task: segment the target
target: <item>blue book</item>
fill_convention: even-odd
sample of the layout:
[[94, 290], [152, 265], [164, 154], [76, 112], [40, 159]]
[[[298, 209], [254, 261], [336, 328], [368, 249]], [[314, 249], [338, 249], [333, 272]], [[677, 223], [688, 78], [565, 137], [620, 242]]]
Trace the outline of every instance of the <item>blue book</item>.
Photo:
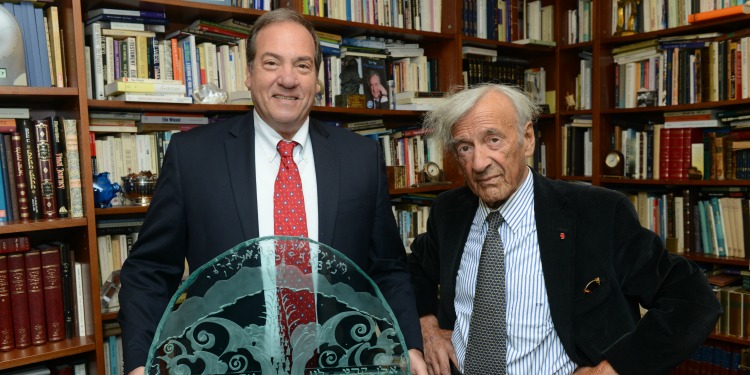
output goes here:
[[33, 86], [43, 87], [45, 84], [42, 66], [43, 64], [48, 64], [47, 60], [42, 60], [41, 47], [39, 44], [39, 40], [36, 34], [36, 26], [33, 3], [29, 2], [23, 2], [21, 3], [24, 13], [26, 26], [29, 33], [29, 35], [31, 50], [26, 50], [26, 55], [31, 57], [34, 61], [32, 63], [33, 73], [38, 76], [34, 78], [35, 83]]
[[698, 208], [700, 220], [700, 225], [701, 241], [703, 249], [703, 254], [710, 254], [714, 252], [712, 252], [711, 237], [709, 234], [710, 230], [709, 228], [710, 224], [707, 219], [706, 206], [706, 201], [698, 201]]
[[48, 48], [48, 41], [46, 37], [45, 26], [43, 11], [41, 8], [33, 8], [35, 27], [36, 32], [35, 33], [39, 47], [40, 64], [42, 72], [42, 87], [52, 87], [52, 82], [50, 64], [50, 51]]
[[37, 60], [33, 58], [32, 51], [32, 45], [31, 41], [33, 39], [33, 34], [28, 25], [28, 20], [26, 16], [26, 7], [32, 6], [31, 3], [24, 2], [19, 4], [13, 4], [14, 10], [14, 14], [21, 30], [25, 56], [25, 61], [28, 83], [29, 86], [41, 86], [37, 83], [40, 78], [35, 72], [36, 72], [35, 68], [37, 63]]
[[191, 58], [189, 37], [182, 40], [183, 50], [184, 71], [186, 90], [186, 96], [192, 97], [193, 89], [193, 71]]
[[726, 257], [726, 241], [725, 241], [723, 217], [720, 206], [719, 201], [717, 197], [712, 197], [710, 202], [712, 209], [713, 216], [715, 227], [718, 249], [717, 255], [721, 257]]

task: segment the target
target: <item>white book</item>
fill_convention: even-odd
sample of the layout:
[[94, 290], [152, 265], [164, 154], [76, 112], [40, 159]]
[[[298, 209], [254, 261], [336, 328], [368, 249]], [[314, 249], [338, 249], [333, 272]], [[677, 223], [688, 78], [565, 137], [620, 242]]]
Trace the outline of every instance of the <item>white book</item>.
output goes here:
[[91, 47], [92, 61], [92, 87], [93, 91], [92, 95], [93, 99], [100, 100], [105, 100], [104, 89], [104, 74], [103, 67], [104, 63], [103, 58], [101, 25], [99, 22], [95, 22], [85, 27], [85, 34], [90, 36], [89, 46]]
[[122, 77], [115, 81], [118, 82], [142, 83], [160, 84], [179, 85], [184, 84], [180, 80], [168, 79], [156, 79], [146, 78], [126, 77]]
[[670, 129], [671, 128], [698, 128], [715, 127], [719, 127], [721, 124], [720, 120], [716, 119], [707, 119], [709, 120], [675, 121], [665, 121], [664, 128]]
[[[681, 254], [685, 252], [684, 235], [684, 210], [683, 206], [684, 198], [681, 196], [675, 195], [674, 201], [675, 225], [675, 236], [677, 240], [677, 253]], [[658, 179], [655, 175], [654, 179]]]
[[516, 44], [527, 45], [536, 45], [543, 46], [552, 47], [556, 46], [556, 42], [552, 41], [538, 39], [524, 38], [525, 39], [521, 39], [512, 41], [512, 43]]
[[488, 56], [493, 57], [497, 57], [498, 55], [497, 50], [478, 47], [468, 46], [463, 46], [462, 49], [462, 54], [468, 54]]
[[143, 114], [140, 119], [142, 123], [170, 123], [185, 124], [208, 124], [208, 118], [203, 116], [190, 116], [168, 115], [149, 115]]
[[125, 93], [109, 97], [112, 100], [122, 101], [139, 102], [164, 103], [188, 104], [192, 104], [193, 99], [188, 97], [164, 94], [155, 94], [151, 95], [143, 93]]
[[13, 119], [30, 119], [30, 113], [28, 108], [0, 108], [0, 118]]
[[110, 36], [123, 39], [127, 37], [156, 37], [156, 33], [152, 31], [140, 31], [129, 29], [114, 29], [102, 28], [101, 32], [103, 36]]
[[84, 46], [84, 64], [86, 79], [86, 87], [87, 99], [93, 99], [92, 82], [92, 75], [91, 54], [91, 50], [89, 46]]
[[116, 95], [124, 93], [142, 93], [165, 94], [172, 94], [182, 96], [184, 96], [185, 90], [185, 85], [181, 84], [153, 83], [121, 82], [113, 82], [105, 85], [105, 95], [107, 96]]
[[137, 126], [109, 125], [89, 125], [89, 131], [96, 133], [117, 133], [128, 132], [133, 133], [137, 132]]

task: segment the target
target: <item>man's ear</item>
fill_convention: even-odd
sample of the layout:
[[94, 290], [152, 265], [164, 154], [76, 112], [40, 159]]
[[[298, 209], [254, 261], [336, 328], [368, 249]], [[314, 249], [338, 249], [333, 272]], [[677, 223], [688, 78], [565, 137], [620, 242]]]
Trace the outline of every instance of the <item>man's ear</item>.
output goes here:
[[251, 85], [252, 79], [251, 81], [252, 71], [250, 65], [248, 65], [246, 69], [246, 76], [245, 85], [249, 91], [251, 89]]
[[530, 121], [525, 124], [524, 129], [523, 135], [524, 141], [524, 154], [528, 157], [533, 156], [535, 148], [535, 134], [533, 125], [534, 124]]

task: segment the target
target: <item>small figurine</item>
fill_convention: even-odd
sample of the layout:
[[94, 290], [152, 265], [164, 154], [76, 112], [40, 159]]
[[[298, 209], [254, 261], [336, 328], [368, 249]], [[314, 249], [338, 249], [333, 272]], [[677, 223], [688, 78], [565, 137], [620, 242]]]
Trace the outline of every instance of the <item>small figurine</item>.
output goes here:
[[112, 207], [111, 201], [118, 195], [116, 194], [122, 190], [118, 183], [112, 183], [109, 178], [109, 171], [93, 175], [94, 198], [96, 206], [100, 208], [107, 208]]
[[574, 110], [576, 107], [576, 102], [575, 97], [572, 93], [568, 92], [567, 92], [565, 96], [566, 103], [567, 107], [566, 110]]

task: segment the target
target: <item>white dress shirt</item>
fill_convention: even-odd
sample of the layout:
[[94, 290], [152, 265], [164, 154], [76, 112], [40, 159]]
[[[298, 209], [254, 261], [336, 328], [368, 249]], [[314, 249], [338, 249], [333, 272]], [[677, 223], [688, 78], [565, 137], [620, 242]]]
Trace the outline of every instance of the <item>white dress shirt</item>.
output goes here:
[[[507, 374], [570, 374], [577, 368], [567, 355], [553, 326], [541, 263], [534, 210], [533, 174], [529, 172], [527, 177], [518, 190], [498, 209], [505, 220], [500, 226], [499, 231], [504, 246], [506, 282], [507, 359]], [[486, 218], [491, 210], [480, 200], [463, 253], [456, 281], [456, 297], [454, 303], [457, 316], [452, 339], [459, 365], [459, 370], [463, 371], [469, 332], [478, 266], [482, 247], [488, 228]], [[498, 353], [485, 353], [491, 355]]]

